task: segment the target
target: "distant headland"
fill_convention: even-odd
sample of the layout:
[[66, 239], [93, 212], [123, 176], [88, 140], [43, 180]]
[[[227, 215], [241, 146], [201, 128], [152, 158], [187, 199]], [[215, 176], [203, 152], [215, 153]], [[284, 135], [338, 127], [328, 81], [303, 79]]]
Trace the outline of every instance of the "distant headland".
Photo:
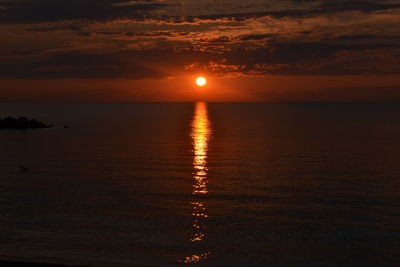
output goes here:
[[54, 126], [52, 125], [47, 125], [35, 119], [29, 119], [25, 117], [14, 118], [12, 117], [7, 117], [3, 119], [0, 119], [0, 129], [21, 129], [42, 128], [50, 128]]

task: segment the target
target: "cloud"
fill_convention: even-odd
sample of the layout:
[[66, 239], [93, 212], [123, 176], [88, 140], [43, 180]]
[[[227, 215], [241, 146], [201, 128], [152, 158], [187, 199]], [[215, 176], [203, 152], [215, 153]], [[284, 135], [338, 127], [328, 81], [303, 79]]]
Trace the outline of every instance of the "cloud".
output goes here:
[[[309, 1], [305, 0], [297, 1], [267, 1], [262, 5], [254, 3], [244, 6], [237, 1], [225, 1], [222, 6], [225, 12], [219, 13], [217, 3], [199, 5], [200, 1], [188, 1], [183, 3], [176, 1], [146, 0], [137, 1], [115, 0], [5, 0], [0, 3], [0, 23], [27, 23], [50, 22], [70, 20], [104, 21], [118, 19], [125, 19], [154, 20], [167, 23], [196, 23], [200, 21], [231, 21], [240, 22], [249, 19], [268, 16], [277, 18], [290, 17], [295, 18], [349, 11], [355, 11], [368, 12], [400, 8], [400, 3], [388, 1], [334, 0], [315, 0]], [[259, 11], [243, 11], [251, 7]], [[191, 10], [196, 10], [197, 14], [193, 16]], [[180, 12], [183, 15], [175, 15]], [[182, 9], [182, 5], [187, 9]]]
[[[191, 72], [203, 71], [216, 76], [257, 76], [280, 75], [307, 75], [370, 74], [379, 73], [383, 74], [400, 73], [400, 47], [382, 48], [373, 45], [357, 46], [345, 46], [323, 45], [316, 43], [307, 44], [303, 43], [292, 43], [251, 50], [240, 49], [218, 54], [203, 51], [191, 50], [160, 49], [111, 51], [107, 53], [103, 53], [72, 51], [63, 52], [27, 51], [21, 54], [15, 55], [14, 63], [0, 64], [0, 78], [50, 79], [67, 78], [128, 78], [132, 79], [155, 78], [162, 78], [181, 74], [186, 71]], [[25, 55], [29, 55], [29, 61], [22, 61]]]
[[340, 102], [344, 101], [345, 102], [364, 101], [369, 102], [391, 102], [400, 99], [400, 92], [399, 87], [393, 86], [347, 86], [342, 87], [323, 87], [318, 89], [300, 90], [294, 90], [289, 93], [291, 94], [279, 91], [263, 91], [253, 92], [252, 94], [256, 99], [260, 99], [266, 101], [296, 101], [319, 102], [332, 102], [336, 101]]
[[204, 64], [191, 64], [185, 67], [193, 71], [199, 70], [211, 72], [223, 76], [251, 76], [286, 75], [332, 75], [377, 74], [375, 73], [385, 74], [400, 73], [400, 46], [384, 49], [379, 46], [345, 46], [323, 45], [316, 43], [307, 44], [303, 43], [291, 43], [274, 47], [251, 50], [237, 50], [224, 54], [224, 58], [219, 61], [211, 61]]
[[[162, 78], [180, 71], [207, 71], [210, 75], [221, 76], [309, 75], [325, 75], [371, 73], [399, 73], [400, 37], [397, 24], [400, 19], [400, 5], [395, 1], [348, 1], [318, 0], [255, 1], [247, 6], [249, 10], [263, 6], [260, 12], [243, 12], [239, 2], [221, 0], [231, 12], [217, 13], [218, 4], [206, 10], [199, 6], [199, 14], [191, 15], [186, 9], [205, 2], [187, 1], [183, 5], [172, 1], [82, 0], [6, 0], [0, 2], [0, 37], [3, 41], [0, 45], [0, 78], [35, 78], [39, 79], [72, 78]], [[175, 8], [184, 10], [179, 14]]]
[[0, 12], [0, 23], [28, 23], [47, 22], [78, 19], [85, 20], [104, 21], [119, 18], [140, 18], [145, 16], [146, 12], [150, 12], [157, 9], [173, 5], [150, 0], [137, 2], [138, 1], [123, 5], [127, 2], [123, 0], [56, 0], [7, 0], [0, 3], [3, 8]]
[[185, 66], [192, 60], [197, 58], [201, 63], [211, 59], [210, 55], [194, 51], [183, 51], [179, 52], [169, 49], [156, 49], [145, 51], [120, 51], [100, 54], [92, 53], [85, 53], [74, 51], [41, 55], [30, 58], [29, 62], [22, 63], [16, 59], [13, 64], [0, 64], [0, 78], [41, 79], [78, 78], [129, 78], [134, 79], [157, 78], [161, 78], [174, 75], [183, 71]]

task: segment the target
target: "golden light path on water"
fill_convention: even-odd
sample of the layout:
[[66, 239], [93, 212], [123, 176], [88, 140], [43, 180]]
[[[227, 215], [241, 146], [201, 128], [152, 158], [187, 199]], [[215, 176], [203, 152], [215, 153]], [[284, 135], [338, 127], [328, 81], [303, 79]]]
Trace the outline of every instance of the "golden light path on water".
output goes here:
[[[194, 170], [193, 177], [194, 181], [192, 194], [193, 192], [194, 199], [191, 203], [193, 209], [192, 213], [193, 221], [193, 234], [190, 240], [192, 242], [198, 242], [203, 241], [206, 237], [204, 230], [206, 221], [208, 217], [206, 207], [201, 198], [208, 193], [207, 184], [207, 160], [208, 144], [212, 135], [212, 131], [209, 119], [208, 120], [207, 105], [203, 102], [197, 102], [196, 105], [194, 118], [192, 124], [192, 130], [191, 134], [193, 145], [193, 150], [194, 154], [193, 163]], [[204, 250], [203, 252], [194, 254], [185, 258], [183, 262], [188, 263], [197, 263], [207, 258], [210, 252]]]

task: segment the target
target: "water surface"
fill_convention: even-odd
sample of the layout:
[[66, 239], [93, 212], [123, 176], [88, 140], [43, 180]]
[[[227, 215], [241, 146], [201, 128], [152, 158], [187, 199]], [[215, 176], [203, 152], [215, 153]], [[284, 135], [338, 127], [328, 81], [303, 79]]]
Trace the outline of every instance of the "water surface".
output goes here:
[[[0, 116], [29, 116], [57, 126], [50, 129], [0, 130], [0, 213], [0, 258], [44, 262], [117, 266], [122, 265], [175, 266], [195, 263], [209, 266], [398, 266], [400, 243], [400, 156], [400, 104], [346, 104], [190, 103], [70, 104], [11, 104], [1, 103]], [[30, 168], [28, 172], [19, 173], [20, 165]]]

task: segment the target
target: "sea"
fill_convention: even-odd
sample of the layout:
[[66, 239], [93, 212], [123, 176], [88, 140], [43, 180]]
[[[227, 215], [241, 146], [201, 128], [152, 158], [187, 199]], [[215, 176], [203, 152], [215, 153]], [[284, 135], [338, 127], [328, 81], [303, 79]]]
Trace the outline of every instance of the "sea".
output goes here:
[[197, 102], [193, 103], [0, 103], [0, 117], [10, 116], [34, 118], [55, 127], [42, 129], [0, 129], [0, 260], [89, 266], [400, 266], [400, 103], [213, 103]]

